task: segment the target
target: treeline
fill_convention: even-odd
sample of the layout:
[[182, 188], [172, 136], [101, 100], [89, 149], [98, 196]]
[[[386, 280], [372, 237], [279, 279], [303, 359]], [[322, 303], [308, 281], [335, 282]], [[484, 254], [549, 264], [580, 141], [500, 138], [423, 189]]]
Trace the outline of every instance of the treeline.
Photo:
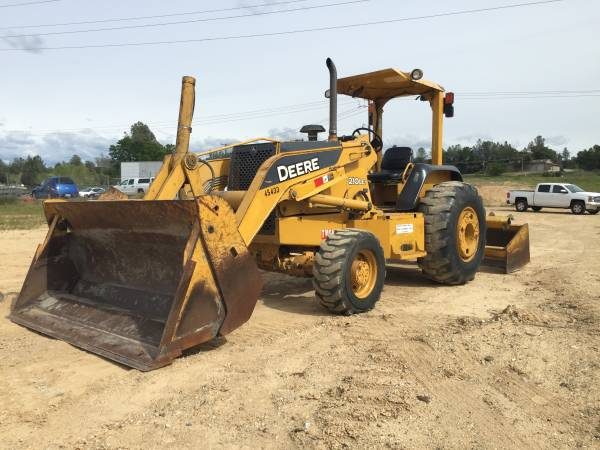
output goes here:
[[34, 186], [38, 185], [46, 178], [50, 176], [67, 176], [73, 179], [79, 185], [108, 184], [111, 177], [111, 173], [103, 170], [107, 158], [98, 158], [94, 161], [84, 161], [77, 155], [73, 155], [69, 161], [57, 163], [53, 166], [47, 166], [40, 156], [29, 156], [25, 158], [15, 158], [9, 165], [0, 160], [0, 183], [5, 184], [22, 184], [28, 186]]
[[453, 145], [444, 150], [444, 163], [455, 165], [464, 173], [486, 173], [490, 175], [497, 175], [504, 172], [526, 170], [527, 164], [534, 160], [549, 160], [559, 165], [562, 169], [577, 168], [585, 170], [600, 170], [600, 146], [596, 145], [589, 149], [581, 151], [575, 156], [571, 155], [570, 151], [566, 148], [559, 152], [547, 147], [545, 140], [542, 136], [538, 136], [523, 149], [518, 149], [507, 142], [502, 143], [498, 142], [479, 140], [472, 146]]
[[129, 133], [125, 133], [124, 137], [109, 147], [107, 155], [84, 161], [79, 155], [75, 154], [67, 161], [60, 162], [53, 165], [47, 165], [40, 156], [31, 156], [16, 158], [8, 164], [0, 160], [0, 184], [23, 184], [27, 186], [37, 186], [46, 178], [52, 176], [67, 176], [73, 179], [79, 186], [92, 185], [107, 185], [120, 176], [120, 163], [130, 161], [161, 161], [166, 154], [171, 152], [174, 146], [170, 144], [164, 145], [158, 142], [156, 138], [147, 125], [140, 121], [131, 126]]
[[[51, 165], [47, 165], [40, 156], [29, 156], [25, 158], [16, 158], [8, 164], [0, 160], [0, 184], [16, 184], [21, 183], [27, 186], [36, 186], [49, 176], [69, 176], [79, 185], [108, 184], [120, 176], [120, 163], [130, 161], [159, 161], [175, 147], [171, 144], [164, 145], [160, 143], [147, 125], [139, 121], [131, 126], [130, 131], [114, 144], [109, 147], [107, 155], [85, 161], [79, 155], [74, 155], [68, 160]], [[560, 165], [561, 169], [578, 168], [585, 170], [600, 170], [600, 145], [595, 145], [572, 156], [566, 147], [560, 153], [548, 147], [543, 136], [538, 136], [523, 149], [518, 149], [508, 143], [479, 140], [472, 146], [453, 145], [444, 150], [444, 163], [457, 166], [463, 173], [484, 173], [490, 175], [499, 175], [505, 172], [526, 170], [527, 164], [533, 160], [549, 160]], [[423, 162], [428, 160], [427, 152], [422, 147], [416, 151], [416, 161]]]

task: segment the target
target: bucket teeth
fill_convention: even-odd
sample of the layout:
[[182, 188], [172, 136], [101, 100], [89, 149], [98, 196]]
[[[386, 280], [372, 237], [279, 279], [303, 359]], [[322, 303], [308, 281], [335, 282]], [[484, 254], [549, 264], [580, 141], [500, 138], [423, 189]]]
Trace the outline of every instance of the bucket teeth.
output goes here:
[[19, 296], [12, 305], [10, 319], [17, 323], [126, 365], [142, 370], [150, 370], [168, 364], [184, 350], [232, 331], [246, 322], [252, 313], [262, 286], [257, 268], [238, 232], [233, 211], [225, 201], [215, 196], [204, 196], [195, 200], [143, 201], [45, 202], [45, 209], [50, 225], [47, 237], [36, 253]]

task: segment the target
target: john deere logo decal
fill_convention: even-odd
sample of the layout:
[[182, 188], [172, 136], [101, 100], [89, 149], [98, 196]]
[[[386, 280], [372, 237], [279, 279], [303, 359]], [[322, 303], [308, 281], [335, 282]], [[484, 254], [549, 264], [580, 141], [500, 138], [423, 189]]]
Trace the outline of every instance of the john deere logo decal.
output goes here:
[[337, 147], [336, 149], [300, 154], [281, 154], [269, 168], [261, 185], [261, 189], [299, 177], [327, 168], [333, 168], [338, 160], [341, 150]]
[[286, 180], [295, 178], [320, 169], [319, 163], [319, 159], [316, 157], [309, 160], [303, 161], [293, 164], [287, 165], [277, 166], [277, 171], [280, 182]]

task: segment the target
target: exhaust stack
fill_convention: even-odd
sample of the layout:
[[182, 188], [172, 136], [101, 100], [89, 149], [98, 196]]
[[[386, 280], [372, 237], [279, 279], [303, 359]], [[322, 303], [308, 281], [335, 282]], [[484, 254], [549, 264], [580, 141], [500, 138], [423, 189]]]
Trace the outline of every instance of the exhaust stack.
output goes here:
[[330, 77], [329, 98], [329, 103], [330, 108], [329, 113], [329, 140], [333, 141], [337, 140], [337, 72], [336, 67], [334, 63], [331, 58], [327, 58], [326, 63], [329, 70]]

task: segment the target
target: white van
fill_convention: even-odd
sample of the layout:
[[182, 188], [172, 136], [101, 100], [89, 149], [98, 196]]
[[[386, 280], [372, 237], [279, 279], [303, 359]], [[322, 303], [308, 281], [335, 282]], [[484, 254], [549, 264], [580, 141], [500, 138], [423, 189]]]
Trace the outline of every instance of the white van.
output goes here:
[[122, 180], [119, 184], [113, 187], [128, 195], [139, 194], [145, 194], [151, 184], [154, 180], [154, 177], [150, 178], [130, 178]]

